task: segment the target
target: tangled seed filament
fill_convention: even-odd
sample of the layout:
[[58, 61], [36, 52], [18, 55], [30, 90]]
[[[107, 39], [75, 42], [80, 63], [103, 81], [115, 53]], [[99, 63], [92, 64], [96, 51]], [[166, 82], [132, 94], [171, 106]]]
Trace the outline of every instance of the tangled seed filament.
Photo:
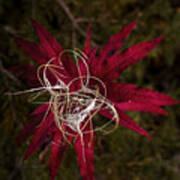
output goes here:
[[[115, 129], [119, 123], [119, 117], [117, 112], [115, 108], [111, 102], [106, 98], [107, 90], [105, 85], [99, 78], [92, 76], [89, 70], [88, 64], [86, 62], [87, 56], [79, 51], [71, 50], [67, 50], [59, 55], [58, 60], [59, 64], [55, 65], [54, 61], [57, 60], [55, 57], [50, 59], [47, 63], [40, 66], [37, 71], [37, 76], [41, 85], [41, 87], [14, 93], [10, 93], [15, 95], [33, 92], [38, 92], [34, 98], [35, 99], [40, 95], [45, 94], [49, 94], [49, 98], [48, 109], [44, 115], [44, 119], [47, 117], [48, 113], [52, 112], [54, 116], [54, 120], [56, 125], [63, 134], [64, 136], [69, 135], [75, 136], [77, 134], [81, 136], [85, 133], [91, 133], [91, 131], [98, 131], [102, 130], [113, 121], [110, 121], [102, 126], [100, 127], [93, 127], [93, 117], [97, 114], [100, 109], [104, 109], [109, 110], [112, 114], [112, 118], [116, 123], [114, 127], [111, 131]], [[64, 68], [61, 61], [62, 55], [66, 52], [70, 53], [74, 56], [76, 63], [77, 70], [78, 74], [77, 77], [71, 79], [68, 83], [63, 80], [68, 79], [68, 75], [59, 72], [65, 72]], [[81, 61], [86, 69], [85, 73], [87, 74], [83, 75], [79, 66], [79, 61]], [[66, 127], [70, 128], [75, 133], [71, 133], [64, 128]], [[91, 127], [91, 130], [86, 130], [86, 126], [90, 123]], [[53, 83], [51, 78], [49, 77], [53, 77]], [[75, 91], [71, 89], [74, 87]]]

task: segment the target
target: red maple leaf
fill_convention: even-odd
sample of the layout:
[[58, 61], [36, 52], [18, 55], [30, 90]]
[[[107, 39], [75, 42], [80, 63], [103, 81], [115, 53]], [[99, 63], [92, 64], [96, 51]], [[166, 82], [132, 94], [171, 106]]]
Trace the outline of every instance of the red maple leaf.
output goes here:
[[[75, 150], [81, 174], [84, 180], [94, 180], [94, 130], [92, 117], [97, 113], [112, 120], [121, 125], [138, 133], [149, 138], [151, 136], [123, 111], [143, 111], [158, 114], [167, 115], [162, 106], [175, 104], [179, 102], [165, 95], [146, 88], [140, 88], [135, 85], [113, 81], [118, 78], [125, 69], [142, 59], [146, 55], [161, 42], [162, 38], [160, 37], [147, 42], [143, 42], [135, 45], [122, 52], [117, 52], [121, 47], [126, 37], [131, 33], [137, 22], [135, 21], [129, 24], [116, 34], [111, 37], [108, 41], [101, 49], [97, 56], [96, 52], [97, 48], [93, 48], [90, 44], [91, 37], [90, 28], [88, 28], [87, 37], [83, 53], [72, 52], [78, 60], [76, 64], [66, 55], [64, 50], [58, 42], [36, 21], [32, 20], [33, 25], [38, 35], [41, 45], [16, 37], [15, 40], [22, 48], [26, 52], [41, 66], [39, 73], [39, 81], [36, 75], [37, 70], [35, 66], [18, 66], [11, 69], [18, 74], [27, 78], [27, 83], [36, 87], [42, 86], [42, 88], [35, 88], [31, 90], [41, 90], [46, 93], [50, 93], [50, 100], [39, 107], [30, 115], [34, 118], [27, 123], [18, 136], [18, 145], [23, 142], [34, 132], [34, 136], [29, 146], [25, 155], [25, 160], [38, 149], [42, 144], [50, 144], [52, 147], [50, 158], [50, 170], [51, 180], [55, 178], [62, 160], [63, 154], [72, 142], [74, 141]], [[25, 71], [21, 70], [25, 67]]]

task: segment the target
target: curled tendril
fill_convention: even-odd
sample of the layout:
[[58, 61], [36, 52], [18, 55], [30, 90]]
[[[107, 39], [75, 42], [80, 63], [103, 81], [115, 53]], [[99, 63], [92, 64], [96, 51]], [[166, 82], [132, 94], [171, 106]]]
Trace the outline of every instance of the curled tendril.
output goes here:
[[[41, 87], [29, 89], [30, 90], [21, 91], [8, 94], [14, 95], [18, 95], [26, 93], [37, 92], [36, 96], [32, 98], [34, 100], [39, 96], [45, 93], [51, 95], [48, 104], [48, 108], [41, 123], [45, 120], [50, 111], [54, 114], [54, 120], [56, 125], [62, 133], [65, 138], [66, 135], [77, 136], [77, 133], [81, 138], [85, 134], [90, 133], [93, 131], [102, 131], [113, 121], [110, 121], [103, 125], [99, 127], [93, 128], [93, 117], [97, 114], [100, 109], [105, 109], [110, 111], [113, 115], [112, 119], [116, 122], [114, 128], [109, 131], [105, 131], [105, 133], [109, 133], [115, 130], [119, 123], [119, 117], [117, 112], [115, 108], [111, 102], [106, 98], [107, 90], [105, 84], [98, 78], [94, 76], [91, 76], [88, 65], [86, 61], [87, 57], [84, 53], [79, 50], [78, 51], [72, 50], [65, 50], [59, 54], [58, 59], [54, 57], [50, 59], [47, 63], [40, 66], [37, 71], [37, 76], [40, 83]], [[64, 70], [61, 59], [64, 53], [72, 53], [76, 62], [78, 74], [79, 75], [67, 83], [62, 80], [68, 78], [65, 74], [60, 73]], [[81, 69], [78, 64], [81, 60], [86, 70], [86, 75], [82, 75]], [[48, 79], [48, 72], [56, 79], [55, 84], [52, 84], [50, 79]], [[71, 90], [71, 87], [77, 84], [80, 86], [77, 90]], [[66, 131], [66, 127], [70, 128], [75, 133], [71, 133], [68, 131]], [[91, 80], [95, 82], [96, 86], [92, 87], [90, 84]], [[59, 65], [53, 64], [54, 60], [58, 60]], [[86, 130], [86, 126], [90, 123], [90, 130]]]

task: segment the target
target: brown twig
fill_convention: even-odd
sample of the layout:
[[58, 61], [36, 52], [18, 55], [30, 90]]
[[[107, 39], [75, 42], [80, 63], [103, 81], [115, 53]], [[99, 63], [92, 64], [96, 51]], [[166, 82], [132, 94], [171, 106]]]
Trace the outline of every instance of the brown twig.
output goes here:
[[0, 71], [3, 76], [6, 76], [12, 80], [18, 85], [20, 86], [21, 82], [20, 84], [20, 81], [7, 70], [4, 68], [2, 63], [0, 60]]
[[32, 15], [31, 14], [32, 18], [35, 18], [36, 14], [36, 0], [31, 0], [32, 9], [32, 13], [31, 11]]
[[8, 33], [9, 34], [13, 34], [11, 35], [17, 34], [17, 31], [12, 27], [8, 25], [4, 25], [3, 28], [4, 32]]
[[[80, 34], [85, 37], [87, 36], [86, 32], [79, 26], [79, 23], [82, 22], [89, 22], [90, 20], [88, 21], [88, 19], [82, 18], [75, 18], [73, 14], [71, 12], [69, 8], [65, 3], [64, 0], [57, 0], [57, 1], [61, 7], [63, 9], [70, 20], [72, 24], [72, 42], [73, 46], [75, 45], [76, 41], [75, 36], [76, 38], [76, 31], [75, 31], [76, 29], [79, 33]], [[97, 45], [96, 43], [92, 41], [92, 45], [94, 46], [98, 46]]]
[[[9, 84], [8, 81], [7, 77], [8, 77], [13, 80], [18, 84], [20, 85], [20, 82], [9, 72], [4, 68], [2, 63], [0, 60], [0, 73], [2, 74], [2, 78], [6, 89], [8, 90], [6, 91], [12, 90], [12, 89]], [[16, 113], [14, 103], [13, 105], [13, 100], [11, 95], [8, 95], [7, 99], [8, 99], [9, 104], [12, 114], [12, 119], [13, 119], [16, 124], [17, 122]]]
[[76, 48], [76, 43], [77, 45], [76, 38], [76, 30], [74, 24], [72, 27], [72, 47], [75, 48]]

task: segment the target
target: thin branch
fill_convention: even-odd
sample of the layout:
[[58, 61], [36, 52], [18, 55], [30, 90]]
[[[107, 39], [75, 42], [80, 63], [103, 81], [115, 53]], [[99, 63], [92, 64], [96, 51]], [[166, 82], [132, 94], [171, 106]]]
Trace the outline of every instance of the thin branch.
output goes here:
[[17, 33], [15, 29], [12, 27], [7, 25], [3, 25], [3, 30], [7, 33], [13, 35]]
[[[84, 19], [82, 18], [75, 18], [73, 14], [71, 12], [69, 8], [65, 3], [64, 0], [57, 0], [57, 1], [61, 7], [63, 9], [70, 20], [72, 24], [73, 28], [72, 37], [74, 42], [75, 32], [75, 28], [79, 33], [80, 34], [85, 37], [87, 37], [87, 34], [86, 33], [79, 25], [80, 22], [84, 22], [86, 21], [87, 23], [87, 19], [82, 20]], [[96, 43], [92, 41], [92, 45], [94, 46], [98, 46], [97, 45]]]
[[36, 0], [31, 0], [32, 10], [31, 14], [32, 12], [31, 16], [32, 14], [32, 18], [35, 18], [36, 14]]
[[58, 2], [65, 12], [73, 24], [74, 23], [75, 23], [76, 20], [75, 19], [73, 15], [68, 7], [63, 0], [58, 0]]
[[78, 23], [85, 22], [89, 22], [87, 23], [92, 22], [96, 22], [95, 19], [91, 18], [92, 19], [86, 18], [77, 18], [76, 21]]
[[0, 62], [0, 71], [3, 76], [5, 75], [6, 76], [12, 80], [18, 85], [20, 86], [21, 83], [20, 82], [16, 77], [11, 74], [13, 73], [11, 73], [3, 67], [1, 60]]
[[76, 30], [74, 26], [72, 26], [72, 45], [73, 49], [76, 48], [77, 41], [76, 40]]
[[[12, 75], [4, 68], [1, 61], [0, 62], [0, 72], [2, 75], [2, 79], [4, 83], [6, 90], [8, 91], [12, 90], [12, 86], [11, 88], [8, 82], [7, 77], [11, 78], [12, 79], [17, 83], [20, 84], [20, 82]], [[17, 122], [18, 124], [16, 116], [16, 112], [15, 107], [13, 103], [13, 99], [11, 95], [7, 95], [9, 96], [7, 98], [9, 103], [10, 109], [12, 113], [12, 118], [16, 124]]]
[[21, 159], [18, 160], [17, 161], [16, 159], [14, 168], [11, 172], [11, 173], [7, 179], [10, 180], [12, 180], [16, 174], [18, 170], [19, 171], [20, 171], [24, 165], [23, 160]]

